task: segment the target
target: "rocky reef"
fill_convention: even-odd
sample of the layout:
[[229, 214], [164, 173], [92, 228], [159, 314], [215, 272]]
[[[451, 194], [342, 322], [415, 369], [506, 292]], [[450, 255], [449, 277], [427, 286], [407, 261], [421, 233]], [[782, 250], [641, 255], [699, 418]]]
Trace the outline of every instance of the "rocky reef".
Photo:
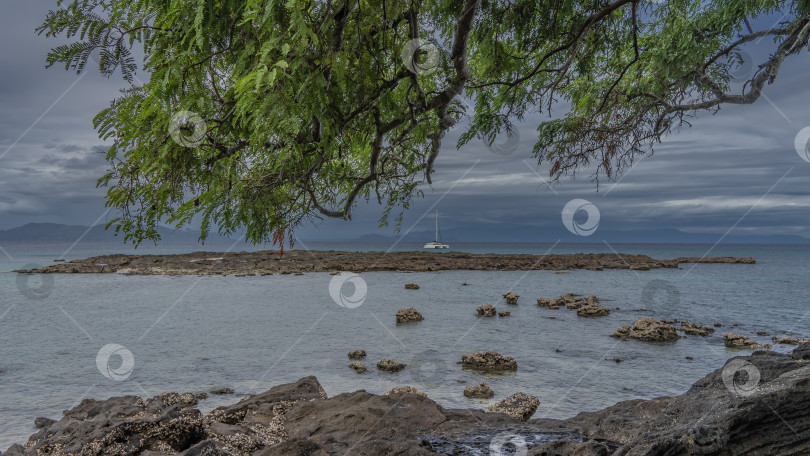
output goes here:
[[512, 446], [528, 456], [550, 455], [569, 456], [596, 455], [648, 456], [683, 455], [789, 455], [810, 453], [810, 344], [802, 344], [789, 355], [763, 351], [735, 358], [700, 380], [681, 396], [625, 401], [599, 411], [582, 413], [568, 420], [530, 419], [540, 399], [519, 392], [487, 409], [444, 409], [413, 387], [398, 387], [381, 396], [359, 391], [328, 398], [314, 376], [284, 385], [203, 414], [196, 408], [197, 394], [163, 394], [149, 399], [127, 396], [98, 401], [87, 399], [55, 421], [45, 421], [27, 443], [10, 447], [2, 456], [67, 455], [118, 456], [260, 456], [405, 455], [416, 456], [441, 455], [469, 456], [487, 454], [494, 447]]
[[496, 315], [497, 310], [493, 305], [489, 304], [483, 304], [485, 305], [477, 306], [476, 311], [478, 316], [488, 317], [492, 317]]
[[17, 271], [24, 273], [119, 273], [146, 275], [238, 275], [242, 276], [315, 272], [416, 271], [460, 270], [559, 270], [585, 269], [589, 270], [620, 269], [646, 270], [660, 268], [676, 268], [682, 263], [696, 262], [707, 263], [729, 263], [752, 264], [757, 261], [753, 258], [681, 258], [670, 260], [658, 260], [645, 255], [607, 254], [567, 254], [545, 255], [515, 254], [476, 254], [461, 252], [445, 252], [439, 255], [429, 252], [359, 252], [294, 250], [286, 251], [281, 256], [278, 251], [267, 250], [254, 252], [199, 252], [184, 254], [154, 255], [134, 255], [114, 254], [62, 262], [37, 269]]
[[770, 349], [772, 345], [766, 344], [760, 344], [748, 337], [743, 335], [731, 333], [726, 333], [724, 336], [724, 342], [725, 346], [730, 348], [753, 349]]
[[639, 318], [631, 325], [623, 325], [610, 336], [620, 338], [627, 338], [650, 342], [668, 342], [676, 340], [680, 338], [676, 331], [675, 327], [668, 323], [663, 321], [659, 321], [649, 317], [647, 318]]
[[517, 370], [517, 362], [514, 358], [502, 355], [493, 351], [475, 352], [469, 354], [462, 355], [462, 359], [459, 363], [462, 367], [472, 369], [489, 372], [513, 371]]
[[396, 314], [396, 323], [402, 323], [415, 322], [424, 320], [424, 317], [413, 307], [403, 309], [399, 309]]

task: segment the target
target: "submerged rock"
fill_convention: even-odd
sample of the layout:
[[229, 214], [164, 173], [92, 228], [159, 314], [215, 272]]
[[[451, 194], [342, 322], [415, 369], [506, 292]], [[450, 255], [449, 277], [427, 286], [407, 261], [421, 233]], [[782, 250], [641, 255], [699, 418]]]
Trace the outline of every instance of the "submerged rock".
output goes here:
[[770, 349], [772, 345], [766, 344], [760, 344], [748, 337], [739, 334], [727, 333], [724, 336], [724, 342], [725, 346], [730, 348], [753, 349]]
[[636, 340], [652, 342], [667, 342], [676, 340], [680, 338], [677, 333], [674, 326], [670, 324], [650, 318], [639, 318], [631, 325], [625, 325], [619, 328], [611, 337], [636, 339]]
[[714, 328], [705, 327], [697, 323], [690, 322], [687, 320], [681, 320], [680, 324], [681, 324], [680, 330], [684, 332], [685, 334], [703, 336], [708, 336], [715, 331]]
[[395, 394], [410, 394], [426, 398], [429, 397], [424, 393], [419, 391], [415, 388], [411, 386], [398, 386], [400, 387], [395, 387], [386, 392], [385, 395], [388, 396]]
[[479, 398], [486, 399], [494, 397], [494, 392], [490, 386], [485, 382], [483, 382], [476, 386], [469, 385], [464, 388], [463, 395], [470, 398]]
[[610, 314], [610, 309], [606, 307], [599, 305], [597, 298], [593, 296], [589, 296], [585, 305], [577, 309], [577, 315], [585, 317], [595, 317], [606, 316]]
[[416, 283], [409, 283], [405, 284], [405, 289], [410, 289], [417, 290], [419, 289], [419, 285]]
[[410, 308], [401, 309], [397, 311], [396, 316], [396, 322], [401, 323], [414, 322], [424, 320], [423, 316], [414, 308], [410, 306]]
[[495, 316], [496, 312], [496, 308], [490, 304], [483, 304], [485, 305], [478, 306], [476, 309], [478, 316], [491, 317]]
[[210, 390], [209, 393], [215, 395], [227, 395], [234, 394], [235, 392], [232, 388], [224, 387], [222, 388], [218, 388]]
[[406, 364], [397, 362], [393, 360], [389, 359], [381, 359], [377, 364], [377, 368], [382, 371], [391, 372], [397, 372], [403, 370], [406, 366]]
[[791, 336], [787, 336], [781, 337], [773, 336], [772, 338], [773, 342], [777, 344], [792, 345], [798, 345], [810, 342], [810, 339], [793, 337]]
[[365, 351], [366, 350], [359, 349], [357, 350], [353, 350], [348, 353], [348, 358], [351, 359], [361, 359], [366, 357], [367, 355]]
[[463, 355], [460, 363], [463, 367], [473, 369], [484, 371], [513, 371], [517, 370], [517, 363], [515, 359], [511, 357], [505, 356], [493, 351], [486, 352], [475, 352]]
[[538, 398], [534, 396], [529, 396], [523, 393], [518, 392], [501, 401], [495, 403], [486, 408], [486, 412], [491, 413], [504, 413], [517, 420], [522, 421], [527, 421], [536, 411], [540, 402]]
[[355, 372], [359, 373], [363, 373], [367, 371], [367, 369], [364, 363], [357, 361], [350, 364], [349, 367], [356, 371]]
[[505, 311], [499, 311], [498, 314], [499, 317], [504, 317], [512, 315], [510, 311]]
[[509, 292], [507, 292], [502, 295], [505, 299], [507, 304], [511, 304], [516, 305], [520, 296], [520, 295]]

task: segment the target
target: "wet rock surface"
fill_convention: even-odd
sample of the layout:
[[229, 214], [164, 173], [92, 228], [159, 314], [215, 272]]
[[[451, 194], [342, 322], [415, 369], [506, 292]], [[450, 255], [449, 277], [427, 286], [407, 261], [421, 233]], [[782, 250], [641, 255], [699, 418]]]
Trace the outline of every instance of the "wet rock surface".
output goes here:
[[463, 396], [471, 398], [479, 398], [486, 399], [494, 397], [494, 392], [490, 386], [485, 382], [481, 382], [480, 384], [475, 386], [471, 385], [466, 386], [463, 391]]
[[349, 359], [361, 359], [366, 357], [367, 355], [365, 351], [366, 350], [358, 349], [356, 350], [351, 350], [348, 354]]
[[577, 309], [577, 315], [584, 317], [597, 317], [606, 316], [610, 314], [610, 309], [606, 307], [600, 306], [597, 298], [593, 296], [588, 296], [586, 299], [586, 304], [582, 306]]
[[503, 294], [503, 296], [507, 304], [517, 305], [520, 295], [512, 293], [513, 292], [507, 292]]
[[505, 399], [487, 407], [486, 412], [491, 413], [503, 413], [519, 421], [527, 421], [536, 411], [540, 403], [539, 398], [519, 392], [511, 395]]
[[[128, 396], [99, 401], [88, 399], [30, 437], [26, 445], [13, 445], [3, 456], [66, 455], [122, 456], [207, 455], [239, 456], [342, 455], [436, 455], [477, 456], [489, 454], [492, 448], [523, 448], [527, 456], [621, 455], [625, 456], [706, 455], [783, 455], [810, 454], [810, 344], [801, 344], [789, 356], [764, 350], [732, 359], [696, 383], [682, 396], [625, 401], [599, 411], [582, 413], [568, 420], [530, 419], [524, 422], [505, 413], [488, 413], [479, 409], [445, 409], [426, 397], [408, 390], [379, 396], [362, 391], [327, 398], [315, 377], [308, 377], [244, 399], [235, 404], [203, 414], [196, 409], [195, 395], [165, 394], [149, 399]], [[512, 414], [523, 419], [534, 402], [528, 395], [517, 396]], [[744, 378], [738, 386], [734, 370], [740, 366], [759, 375], [754, 385]]]
[[515, 359], [511, 357], [505, 356], [493, 351], [486, 352], [475, 352], [463, 355], [460, 363], [463, 367], [488, 372], [511, 371], [517, 370], [517, 363]]
[[402, 370], [406, 367], [406, 364], [402, 363], [389, 359], [381, 359], [377, 364], [377, 368], [382, 371], [391, 372], [398, 372]]
[[499, 311], [498, 314], [499, 317], [504, 317], [512, 315], [510, 311], [505, 311]]
[[639, 318], [631, 325], [624, 325], [611, 335], [611, 337], [626, 338], [649, 342], [670, 342], [680, 338], [676, 331], [675, 327], [668, 323], [650, 318]]
[[386, 392], [385, 395], [389, 396], [391, 395], [400, 393], [405, 394], [410, 394], [419, 396], [427, 398], [427, 394], [419, 391], [414, 387], [405, 385], [407, 386], [401, 386], [395, 387]]
[[661, 268], [677, 268], [679, 264], [688, 262], [753, 264], [757, 261], [752, 258], [681, 258], [670, 260], [658, 260], [645, 255], [611, 254], [569, 254], [547, 255], [511, 254], [476, 254], [461, 252], [446, 252], [439, 255], [429, 252], [351, 252], [290, 250], [279, 256], [279, 251], [268, 250], [253, 252], [199, 252], [169, 255], [127, 255], [121, 254], [98, 256], [50, 265], [36, 270], [19, 270], [25, 273], [123, 273], [145, 275], [237, 275], [248, 276], [281, 273], [354, 271], [358, 272], [373, 271], [410, 271], [465, 270], [550, 270], [583, 269], [593, 270], [614, 269], [630, 269], [643, 270]]
[[693, 335], [701, 336], [705, 337], [711, 335], [715, 331], [714, 328], [705, 327], [700, 324], [691, 322], [687, 320], [681, 320], [681, 325], [679, 329], [686, 334]]
[[408, 289], [417, 290], [420, 288], [418, 284], [414, 283], [409, 283], [405, 284], [405, 289]]
[[424, 317], [413, 307], [403, 309], [399, 309], [396, 314], [396, 323], [402, 323], [415, 322], [424, 320]]
[[358, 373], [363, 373], [367, 371], [367, 369], [364, 363], [357, 361], [350, 364], [349, 367]]
[[491, 317], [495, 316], [497, 311], [495, 307], [490, 304], [484, 304], [476, 308], [477, 315], [485, 317]]
[[810, 339], [804, 338], [799, 338], [791, 336], [777, 337], [779, 336], [773, 336], [772, 341], [777, 344], [790, 345], [798, 345], [810, 342]]
[[760, 344], [748, 337], [743, 335], [731, 333], [726, 333], [724, 336], [724, 342], [725, 346], [730, 348], [751, 349], [769, 349], [772, 347], [768, 344]]

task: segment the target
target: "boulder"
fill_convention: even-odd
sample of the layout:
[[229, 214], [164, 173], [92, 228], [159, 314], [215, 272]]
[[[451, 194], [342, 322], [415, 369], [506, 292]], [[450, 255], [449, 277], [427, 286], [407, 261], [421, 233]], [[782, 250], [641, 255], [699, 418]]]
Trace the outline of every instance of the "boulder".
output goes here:
[[782, 337], [773, 336], [772, 338], [773, 342], [777, 344], [792, 345], [800, 345], [805, 343], [810, 342], [810, 339], [800, 338], [790, 336], [786, 336]]
[[361, 359], [366, 357], [367, 356], [365, 350], [359, 349], [357, 350], [353, 350], [348, 353], [349, 360], [350, 359]]
[[676, 340], [680, 338], [677, 333], [674, 326], [670, 324], [650, 318], [640, 318], [635, 321], [633, 325], [625, 325], [619, 328], [611, 337], [636, 339], [637, 340], [651, 342], [668, 342]]
[[517, 420], [522, 421], [527, 421], [536, 411], [540, 403], [538, 398], [534, 396], [529, 396], [523, 393], [518, 392], [501, 401], [495, 403], [486, 408], [486, 412], [491, 413], [504, 413]]
[[600, 306], [597, 299], [593, 296], [589, 296], [587, 300], [587, 304], [577, 309], [577, 315], [584, 317], [595, 317], [606, 316], [610, 314], [610, 309], [606, 307]]
[[235, 392], [232, 388], [224, 387], [222, 388], [216, 388], [209, 391], [210, 394], [217, 395], [227, 395], [234, 394]]
[[476, 386], [469, 385], [464, 388], [463, 394], [465, 397], [474, 398], [488, 399], [494, 397], [494, 392], [490, 386], [485, 382], [483, 382]]
[[493, 351], [486, 352], [475, 352], [463, 355], [460, 363], [463, 367], [488, 372], [513, 371], [517, 371], [517, 363], [514, 358], [505, 356]]
[[403, 323], [420, 321], [424, 319], [422, 315], [414, 308], [410, 306], [410, 308], [401, 309], [397, 311], [396, 316], [396, 323]]
[[560, 304], [558, 300], [556, 299], [543, 298], [541, 297], [542, 298], [537, 298], [537, 302], [538, 306], [556, 310], [560, 308]]
[[496, 308], [490, 304], [483, 304], [485, 305], [478, 306], [476, 309], [478, 316], [491, 317], [495, 316], [496, 312]]
[[504, 317], [512, 315], [510, 311], [505, 311], [499, 311], [498, 314], [499, 317]]
[[724, 343], [726, 347], [744, 349], [770, 349], [772, 345], [766, 344], [759, 344], [751, 338], [739, 334], [727, 333], [724, 336]]
[[416, 283], [409, 283], [405, 284], [405, 289], [419, 290], [419, 285]]
[[377, 364], [378, 370], [389, 372], [397, 372], [403, 370], [406, 366], [406, 364], [397, 362], [393, 360], [389, 359], [381, 359]]
[[714, 328], [710, 328], [702, 326], [701, 324], [690, 322], [687, 320], [681, 320], [680, 323], [681, 325], [679, 329], [685, 333], [685, 334], [703, 336], [708, 336], [715, 331]]
[[505, 299], [507, 304], [511, 304], [516, 305], [520, 296], [520, 295], [509, 292], [507, 292], [502, 295]]
[[410, 394], [415, 395], [426, 398], [429, 397], [424, 393], [419, 391], [415, 388], [411, 386], [401, 386], [395, 387], [386, 392], [385, 395], [388, 396], [395, 394]]
[[357, 361], [350, 364], [349, 367], [353, 369], [354, 371], [358, 373], [362, 373], [367, 371], [367, 369], [364, 363]]
[[56, 421], [52, 419], [44, 417], [38, 417], [34, 419], [34, 424], [35, 428], [40, 429], [47, 427], [55, 423]]

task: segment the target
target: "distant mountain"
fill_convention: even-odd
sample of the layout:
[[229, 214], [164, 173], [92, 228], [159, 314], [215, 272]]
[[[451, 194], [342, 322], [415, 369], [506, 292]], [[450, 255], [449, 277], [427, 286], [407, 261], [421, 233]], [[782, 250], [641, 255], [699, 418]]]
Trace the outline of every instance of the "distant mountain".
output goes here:
[[[663, 243], [686, 244], [715, 244], [723, 234], [705, 233], [689, 233], [676, 229], [669, 228], [638, 230], [612, 230], [600, 228], [591, 236], [577, 236], [564, 229], [553, 229], [513, 225], [486, 225], [459, 229], [448, 229], [442, 231], [442, 240], [448, 242], [534, 243], [552, 243], [558, 240], [568, 243]], [[795, 235], [762, 235], [736, 234], [732, 232], [721, 240], [725, 244], [810, 244], [810, 239]], [[372, 234], [344, 240], [352, 242], [389, 242], [399, 240], [401, 235], [384, 235]], [[434, 234], [432, 230], [406, 232], [402, 242], [425, 242], [433, 240]]]
[[[116, 235], [113, 229], [105, 230], [104, 225], [98, 225], [91, 227], [86, 226], [49, 223], [30, 223], [25, 225], [7, 230], [0, 230], [0, 241], [65, 241], [72, 242], [80, 239], [84, 242], [123, 242], [123, 234]], [[179, 242], [197, 242], [201, 232], [187, 229], [178, 230], [162, 227], [157, 228], [163, 240]], [[227, 239], [212, 233], [207, 240], [214, 241]]]

